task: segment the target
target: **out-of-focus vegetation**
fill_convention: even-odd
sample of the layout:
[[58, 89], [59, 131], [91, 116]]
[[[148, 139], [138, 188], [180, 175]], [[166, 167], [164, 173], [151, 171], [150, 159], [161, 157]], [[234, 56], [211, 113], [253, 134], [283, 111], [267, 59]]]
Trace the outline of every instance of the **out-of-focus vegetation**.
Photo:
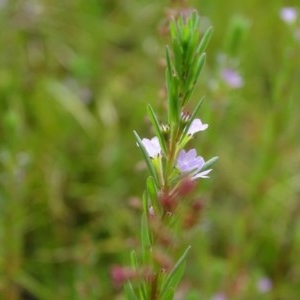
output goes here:
[[[110, 280], [111, 265], [127, 262], [130, 251], [136, 244], [140, 219], [139, 199], [144, 188], [146, 175], [132, 133], [134, 129], [148, 137], [152, 135], [146, 115], [146, 104], [151, 103], [164, 117], [164, 67], [162, 61], [168, 37], [164, 32], [168, 7], [176, 7], [171, 1], [119, 0], [62, 0], [58, 1], [36, 0], [1, 0], [0, 5], [0, 290], [1, 299], [122, 299], [121, 292]], [[206, 1], [188, 1], [189, 6], [195, 7], [203, 18], [203, 29], [212, 23], [215, 33], [207, 51], [208, 60], [194, 97], [196, 102], [202, 94], [206, 97], [200, 118], [211, 125], [197, 144], [199, 151], [205, 158], [217, 154], [220, 158], [210, 179], [199, 183], [199, 194], [206, 206], [197, 230], [188, 234], [193, 243], [182, 288], [183, 299], [279, 299], [300, 299], [300, 293], [300, 175], [299, 121], [300, 107], [300, 16], [295, 22], [287, 23], [280, 18], [280, 10], [288, 3], [277, 0], [254, 1]], [[241, 76], [242, 86], [236, 89], [226, 81], [223, 70], [232, 68]], [[296, 8], [297, 0], [288, 4]]]

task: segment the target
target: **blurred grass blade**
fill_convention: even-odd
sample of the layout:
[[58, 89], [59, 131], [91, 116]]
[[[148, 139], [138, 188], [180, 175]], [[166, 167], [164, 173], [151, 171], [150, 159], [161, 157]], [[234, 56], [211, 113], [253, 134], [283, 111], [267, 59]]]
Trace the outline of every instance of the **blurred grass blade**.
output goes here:
[[134, 290], [131, 283], [130, 282], [129, 280], [124, 286], [126, 296], [126, 300], [139, 300], [135, 294]]
[[48, 92], [53, 98], [55, 100], [67, 111], [71, 114], [78, 123], [86, 132], [90, 133], [95, 130], [97, 124], [96, 120], [92, 114], [88, 110], [82, 101], [66, 86], [54, 80], [47, 80], [45, 83], [45, 87]]
[[15, 279], [16, 282], [33, 296], [41, 300], [51, 300], [55, 298], [55, 295], [49, 290], [44, 286], [42, 285], [36, 280], [24, 272], [20, 271], [17, 275]]
[[177, 30], [176, 25], [174, 21], [173, 19], [170, 23], [169, 29], [170, 27], [170, 33], [172, 41], [172, 44], [176, 38], [177, 40]]
[[[139, 269], [139, 266], [136, 253], [134, 250], [131, 252], [130, 259], [131, 263], [131, 267], [136, 271], [140, 270]], [[139, 290], [140, 299], [147, 299], [147, 288], [145, 282], [141, 283]]]
[[132, 250], [131, 252], [130, 259], [131, 263], [131, 267], [136, 270], [138, 270], [138, 268], [139, 268], [136, 254], [135, 250]]

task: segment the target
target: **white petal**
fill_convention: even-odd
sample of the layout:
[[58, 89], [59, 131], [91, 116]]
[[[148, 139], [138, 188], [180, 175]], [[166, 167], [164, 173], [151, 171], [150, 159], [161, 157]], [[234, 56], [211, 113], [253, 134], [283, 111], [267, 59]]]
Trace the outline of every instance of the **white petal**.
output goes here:
[[196, 133], [200, 131], [203, 131], [207, 129], [208, 128], [208, 124], [203, 124], [200, 119], [194, 119], [191, 124], [188, 130], [188, 134], [190, 135], [194, 135]]
[[193, 179], [202, 178], [208, 178], [210, 177], [206, 175], [212, 171], [212, 169], [208, 169], [210, 170], [206, 170], [199, 173], [193, 176]]
[[159, 155], [161, 151], [160, 145], [157, 137], [155, 137], [150, 140], [145, 138], [141, 140], [143, 141], [142, 142], [147, 151], [149, 156], [153, 158]]

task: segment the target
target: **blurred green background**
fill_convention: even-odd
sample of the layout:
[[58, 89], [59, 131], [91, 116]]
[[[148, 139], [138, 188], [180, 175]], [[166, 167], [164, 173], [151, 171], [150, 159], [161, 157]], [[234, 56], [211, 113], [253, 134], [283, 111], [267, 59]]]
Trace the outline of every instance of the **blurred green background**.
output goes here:
[[[143, 192], [147, 173], [143, 167], [141, 154], [136, 146], [132, 131], [137, 130], [141, 136], [152, 137], [152, 132], [146, 114], [146, 104], [151, 103], [162, 119], [166, 121], [164, 87], [164, 47], [169, 41], [166, 26], [170, 8], [179, 9], [181, 5], [178, 1], [112, 0], [0, 0], [0, 292], [0, 299], [123, 299], [121, 290], [112, 283], [110, 273], [111, 265], [129, 262], [129, 251], [136, 245], [140, 219], [139, 198]], [[189, 234], [193, 245], [184, 280], [177, 299], [300, 299], [300, 174], [300, 139], [299, 132], [300, 94], [300, 17], [289, 23], [280, 18], [280, 10], [286, 6], [296, 7], [298, 1], [186, 0], [188, 6], [196, 8], [202, 18], [202, 30], [213, 24], [214, 34], [207, 51], [208, 60], [194, 95], [194, 105], [203, 94], [205, 99], [200, 118], [211, 126], [193, 144], [206, 159], [216, 155], [220, 157], [209, 180], [200, 181], [198, 194], [206, 204], [199, 226]], [[234, 69], [243, 81], [242, 87], [234, 88], [222, 76], [222, 69]]]

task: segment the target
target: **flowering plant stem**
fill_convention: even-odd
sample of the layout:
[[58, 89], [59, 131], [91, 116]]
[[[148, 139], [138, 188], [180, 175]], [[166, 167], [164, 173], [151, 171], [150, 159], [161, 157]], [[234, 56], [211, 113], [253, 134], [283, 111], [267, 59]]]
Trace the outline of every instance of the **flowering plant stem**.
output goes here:
[[201, 99], [191, 115], [186, 110], [186, 106], [189, 101], [205, 61], [205, 50], [212, 33], [212, 29], [208, 28], [200, 40], [199, 24], [200, 20], [195, 11], [188, 18], [182, 16], [170, 22], [171, 47], [166, 47], [166, 80], [168, 104], [168, 121], [164, 124], [160, 123], [151, 105], [147, 107], [148, 114], [153, 126], [156, 136], [151, 139], [141, 139], [138, 134], [134, 132], [138, 146], [141, 150], [150, 174], [147, 180], [146, 187], [143, 197], [143, 212], [141, 226], [141, 251], [131, 251], [131, 265], [134, 271], [126, 279], [125, 290], [127, 299], [160, 300], [168, 300], [173, 299], [177, 287], [183, 275], [186, 258], [191, 247], [181, 245], [180, 236], [192, 224], [186, 225], [187, 213], [194, 216], [199, 211], [193, 207], [182, 210], [186, 197], [192, 190], [198, 178], [207, 178], [212, 164], [216, 161], [217, 156], [206, 162], [201, 156], [197, 156], [196, 149], [185, 151], [185, 147], [188, 143], [198, 132], [206, 130], [208, 126], [196, 117], [202, 103]]

